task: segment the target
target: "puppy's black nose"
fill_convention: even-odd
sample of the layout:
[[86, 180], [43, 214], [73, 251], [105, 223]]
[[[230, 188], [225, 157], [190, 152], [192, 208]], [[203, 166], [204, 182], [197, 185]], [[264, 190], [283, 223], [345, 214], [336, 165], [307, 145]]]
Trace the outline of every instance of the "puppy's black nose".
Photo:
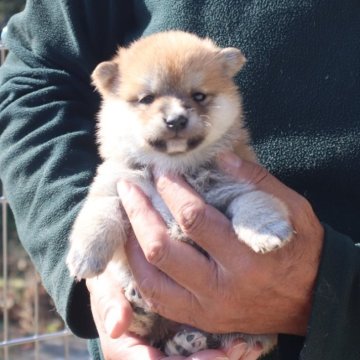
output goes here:
[[188, 118], [182, 115], [179, 115], [181, 116], [165, 118], [164, 120], [166, 125], [168, 128], [169, 129], [173, 131], [179, 131], [183, 130], [187, 126], [188, 120]]

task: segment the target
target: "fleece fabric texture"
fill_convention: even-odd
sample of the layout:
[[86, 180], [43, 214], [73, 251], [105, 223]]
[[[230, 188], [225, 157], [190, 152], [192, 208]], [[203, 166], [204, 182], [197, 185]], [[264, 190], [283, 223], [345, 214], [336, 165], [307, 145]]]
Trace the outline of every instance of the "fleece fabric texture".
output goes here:
[[[24, 11], [10, 21], [6, 43], [10, 50], [6, 63], [0, 70], [0, 166], [1, 178], [15, 216], [20, 238], [42, 276], [46, 288], [55, 301], [58, 311], [76, 335], [96, 339], [97, 334], [90, 311], [88, 294], [83, 283], [75, 284], [70, 278], [64, 262], [69, 231], [83, 201], [99, 160], [94, 140], [95, 116], [99, 106], [99, 98], [90, 83], [90, 74], [99, 62], [110, 58], [118, 45], [124, 46], [138, 37], [169, 29], [180, 29], [211, 37], [221, 46], [233, 46], [242, 49], [248, 61], [237, 80], [243, 95], [247, 122], [260, 160], [274, 175], [308, 198], [326, 229], [325, 243], [315, 291], [313, 309], [306, 339], [284, 335], [280, 336], [279, 350], [267, 359], [338, 360], [360, 360], [360, 250], [355, 244], [360, 240], [360, 140], [360, 3], [356, 0], [185, 0], [177, 1], [135, 0], [131, 1], [103, 0], [28, 0]], [[95, 339], [90, 345], [95, 360], [102, 357]]]

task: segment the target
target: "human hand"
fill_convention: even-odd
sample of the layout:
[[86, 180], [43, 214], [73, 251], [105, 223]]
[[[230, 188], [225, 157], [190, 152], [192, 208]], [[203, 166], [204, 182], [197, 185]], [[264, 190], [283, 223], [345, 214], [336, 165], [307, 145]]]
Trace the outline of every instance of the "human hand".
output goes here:
[[123, 182], [119, 184], [118, 189], [138, 242], [133, 239], [127, 243], [128, 258], [140, 291], [154, 311], [172, 320], [188, 324], [212, 333], [241, 332], [258, 334], [265, 333], [283, 333], [305, 335], [310, 313], [313, 288], [317, 273], [323, 240], [323, 229], [308, 202], [301, 196], [283, 184], [258, 165], [242, 161], [232, 154], [225, 154], [219, 163], [220, 167], [239, 181], [248, 181], [258, 188], [279, 198], [287, 205], [291, 221], [296, 233], [291, 241], [281, 249], [267, 254], [257, 254], [236, 238], [229, 221], [215, 209], [205, 203], [183, 179], [170, 175], [162, 175], [155, 181], [158, 191], [186, 235], [192, 239], [210, 255], [209, 259], [186, 243], [170, 241], [166, 226], [145, 195], [135, 186]]
[[[174, 360], [190, 360], [194, 359], [201, 360], [228, 359], [224, 352], [212, 350], [203, 351], [186, 358], [181, 356], [167, 357], [157, 349], [150, 346], [142, 339], [128, 332], [127, 329], [130, 324], [132, 317], [132, 310], [128, 302], [124, 296], [121, 288], [116, 279], [116, 275], [110, 266], [104, 272], [96, 278], [87, 279], [86, 283], [90, 294], [91, 307], [94, 319], [99, 335], [103, 355], [106, 360], [157, 360], [161, 359]], [[257, 358], [248, 357], [249, 353], [246, 344], [240, 342], [229, 350], [231, 360], [253, 360]]]
[[140, 359], [151, 360], [160, 359], [161, 353], [156, 349], [152, 348], [145, 343], [141, 339], [126, 332], [132, 320], [132, 310], [130, 305], [124, 296], [123, 291], [118, 282], [112, 267], [107, 267], [105, 271], [100, 275], [86, 280], [87, 287], [89, 291], [92, 313], [98, 332], [103, 354], [106, 360], [123, 360]]

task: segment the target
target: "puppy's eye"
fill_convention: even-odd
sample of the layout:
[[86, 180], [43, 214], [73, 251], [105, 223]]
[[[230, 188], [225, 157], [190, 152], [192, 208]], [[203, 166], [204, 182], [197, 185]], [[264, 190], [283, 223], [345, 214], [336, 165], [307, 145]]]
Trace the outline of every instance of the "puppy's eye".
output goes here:
[[196, 92], [192, 94], [192, 97], [194, 101], [199, 102], [203, 102], [207, 97], [207, 95], [201, 92]]
[[139, 99], [138, 102], [141, 104], [150, 104], [155, 100], [155, 96], [151, 94], [144, 96]]

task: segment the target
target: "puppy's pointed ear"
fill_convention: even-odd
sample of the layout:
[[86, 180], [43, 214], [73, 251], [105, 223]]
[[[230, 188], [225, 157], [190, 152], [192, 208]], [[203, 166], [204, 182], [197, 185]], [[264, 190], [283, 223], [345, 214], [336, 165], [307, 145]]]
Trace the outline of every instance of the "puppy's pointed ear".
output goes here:
[[102, 96], [116, 95], [119, 87], [120, 79], [120, 75], [119, 68], [118, 64], [114, 61], [107, 61], [101, 63], [96, 67], [91, 76], [93, 84]]
[[222, 57], [225, 71], [227, 75], [231, 77], [235, 76], [240, 70], [246, 62], [246, 59], [239, 49], [230, 47], [229, 48], [225, 48], [220, 50], [220, 56]]

